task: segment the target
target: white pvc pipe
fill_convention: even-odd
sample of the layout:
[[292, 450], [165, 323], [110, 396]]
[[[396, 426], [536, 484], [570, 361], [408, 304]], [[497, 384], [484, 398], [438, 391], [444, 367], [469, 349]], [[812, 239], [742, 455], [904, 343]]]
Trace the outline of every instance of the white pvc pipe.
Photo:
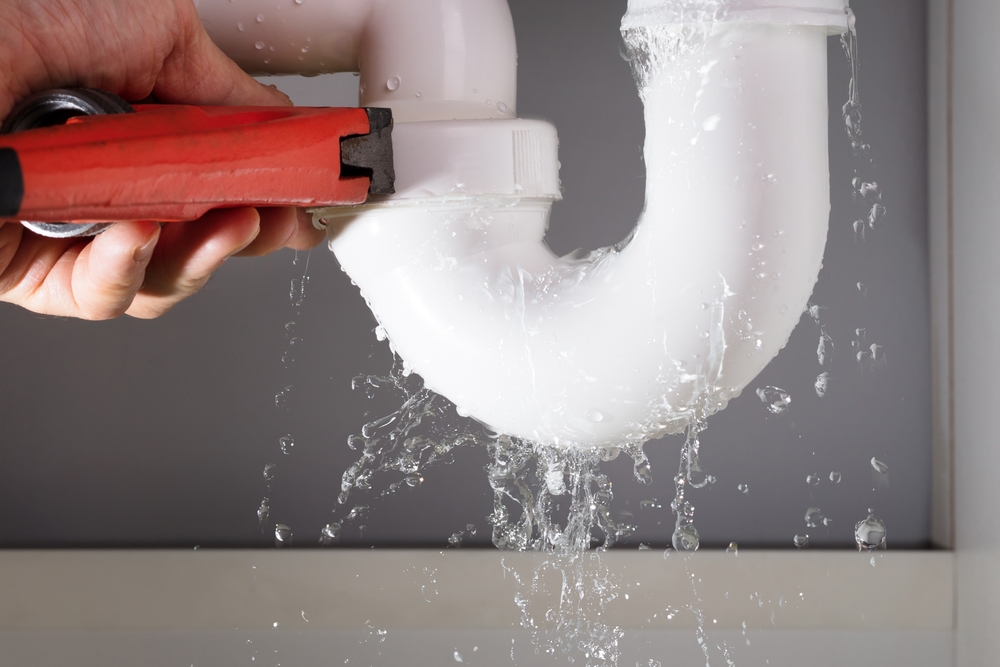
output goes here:
[[[353, 209], [327, 209], [331, 249], [362, 292], [401, 358], [434, 389], [495, 430], [544, 443], [617, 445], [669, 434], [726, 406], [785, 345], [806, 304], [821, 267], [829, 214], [826, 52], [828, 30], [845, 28], [844, 0], [786, 0], [777, 7], [765, 0], [674, 2], [670, 0], [633, 0], [624, 24], [633, 39], [646, 42], [646, 208], [630, 242], [621, 250], [607, 250], [585, 261], [555, 257], [543, 242], [554, 192], [555, 136], [547, 124], [524, 121], [396, 124], [397, 197]], [[693, 4], [713, 11], [688, 12]]]
[[512, 118], [516, 116], [516, 47], [512, 20], [506, 0], [199, 0], [197, 9], [212, 39], [246, 71], [256, 74], [315, 74], [335, 72], [360, 72], [360, 106], [392, 108], [396, 122], [450, 119]]

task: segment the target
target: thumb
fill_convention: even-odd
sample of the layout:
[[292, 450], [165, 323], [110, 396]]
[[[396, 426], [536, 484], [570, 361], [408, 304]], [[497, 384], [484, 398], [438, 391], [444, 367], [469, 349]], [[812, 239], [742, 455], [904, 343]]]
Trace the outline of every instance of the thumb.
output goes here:
[[204, 28], [192, 0], [179, 0], [178, 5], [178, 27], [173, 49], [164, 60], [162, 69], [153, 88], [153, 94], [160, 102], [202, 105], [253, 106], [291, 106], [291, 100], [274, 87], [261, 84], [244, 72], [214, 44]]

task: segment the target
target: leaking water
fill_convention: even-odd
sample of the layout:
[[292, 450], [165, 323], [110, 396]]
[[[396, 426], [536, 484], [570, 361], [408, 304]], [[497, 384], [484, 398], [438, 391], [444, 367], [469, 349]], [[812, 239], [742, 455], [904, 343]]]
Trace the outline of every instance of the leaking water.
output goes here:
[[[516, 598], [523, 627], [531, 632], [535, 651], [545, 655], [563, 655], [587, 665], [617, 665], [623, 631], [601, 617], [601, 612], [620, 594], [621, 584], [602, 561], [601, 554], [634, 531], [634, 525], [612, 517], [613, 486], [600, 466], [624, 453], [632, 459], [638, 483], [652, 483], [650, 464], [641, 446], [641, 434], [616, 447], [567, 447], [540, 444], [494, 432], [464, 415], [454, 404], [424, 387], [422, 381], [397, 358], [389, 375], [356, 377], [352, 386], [370, 397], [383, 390], [399, 393], [403, 402], [397, 411], [365, 424], [347, 443], [360, 456], [343, 474], [334, 519], [320, 530], [319, 541], [325, 545], [336, 544], [345, 527], [363, 520], [370, 507], [349, 502], [358, 493], [386, 496], [421, 484], [428, 467], [450, 463], [457, 447], [484, 447], [489, 454], [487, 474], [494, 496], [492, 512], [488, 518], [494, 545], [501, 550], [542, 552], [546, 557], [528, 575], [504, 564], [517, 583]], [[677, 552], [693, 552], [701, 546], [690, 491], [711, 486], [716, 480], [699, 463], [700, 437], [705, 428], [704, 415], [714, 411], [696, 405], [684, 416], [685, 436], [670, 506], [677, 518], [669, 541]], [[696, 48], [704, 32], [694, 24], [681, 31], [638, 30], [624, 36], [642, 93], [652, 71], [679, 48]], [[844, 109], [845, 122], [855, 153], [867, 157], [869, 146], [863, 142], [856, 82], [856, 45], [853, 33], [844, 40], [852, 59], [851, 97]], [[877, 182], [859, 180], [855, 185], [857, 195], [868, 207], [861, 229], [876, 230], [886, 214]], [[770, 414], [779, 415], [789, 410], [791, 395], [777, 386], [757, 388], [757, 395]], [[820, 308], [813, 305], [808, 311], [820, 327], [817, 360], [820, 366], [829, 366], [834, 343], [819, 320]], [[864, 341], [864, 329], [858, 329], [855, 346], [859, 361], [877, 363], [884, 356], [880, 346]], [[873, 514], [857, 526], [856, 536], [864, 534], [864, 545], [879, 537]], [[804, 516], [807, 529], [830, 524], [818, 507], [810, 507]], [[292, 280], [290, 298], [297, 307], [302, 304], [309, 278]], [[699, 621], [697, 640], [709, 665], [709, 649], [699, 608], [689, 608]], [[814, 385], [817, 396], [825, 396], [829, 388], [829, 371], [818, 374]], [[457, 548], [476, 528], [471, 525], [451, 535], [449, 545]], [[291, 543], [291, 529], [279, 523], [275, 530], [275, 544]], [[536, 608], [554, 589], [560, 602], [558, 608]], [[610, 418], [603, 409], [593, 408], [585, 416], [596, 424]], [[712, 117], [700, 124], [703, 132], [715, 131], [721, 121]], [[808, 547], [809, 534], [798, 534], [791, 541], [796, 548]], [[757, 335], [748, 319], [740, 334], [752, 339]], [[810, 486], [820, 485], [822, 475], [816, 472], [805, 479]], [[655, 509], [663, 506], [654, 498], [641, 508]], [[401, 83], [395, 77], [386, 86], [395, 91]], [[291, 385], [276, 395], [288, 400]], [[829, 473], [830, 482], [839, 483], [840, 473]], [[463, 663], [464, 657], [455, 649], [453, 659]], [[376, 336], [382, 341], [387, 334], [380, 326]], [[270, 512], [264, 500], [262, 524]], [[724, 651], [725, 660], [733, 665], [729, 648]], [[279, 528], [287, 530], [287, 543], [279, 534]], [[877, 546], [884, 545], [884, 524]], [[740, 483], [739, 492], [748, 493], [748, 485]], [[611, 256], [616, 248], [597, 252]], [[727, 551], [737, 554], [735, 542]], [[717, 302], [705, 308], [719, 310]], [[287, 453], [282, 437], [281, 452]]]

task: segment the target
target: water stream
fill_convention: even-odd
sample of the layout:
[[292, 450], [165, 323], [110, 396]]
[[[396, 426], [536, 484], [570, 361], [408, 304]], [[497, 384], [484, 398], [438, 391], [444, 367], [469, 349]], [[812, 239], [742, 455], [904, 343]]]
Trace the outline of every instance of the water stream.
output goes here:
[[[601, 465], [624, 455], [631, 458], [638, 484], [651, 484], [652, 472], [640, 440], [632, 436], [618, 447], [544, 445], [498, 433], [461, 414], [453, 403], [426, 388], [398, 357], [387, 375], [358, 375], [353, 387], [371, 397], [380, 392], [396, 392], [401, 400], [399, 409], [367, 423], [347, 441], [358, 457], [342, 474], [335, 519], [323, 527], [315, 538], [323, 545], [335, 545], [346, 526], [362, 524], [373, 500], [420, 486], [429, 467], [450, 462], [457, 448], [480, 447], [489, 453], [487, 476], [494, 495], [493, 509], [488, 518], [493, 544], [502, 551], [541, 552], [545, 556], [529, 574], [504, 565], [517, 584], [515, 602], [520, 611], [522, 626], [531, 633], [534, 650], [541, 655], [563, 656], [584, 665], [618, 665], [624, 631], [601, 613], [621, 592], [621, 584], [602, 561], [602, 554], [634, 531], [635, 526], [612, 517], [613, 487]], [[691, 494], [716, 482], [702, 466], [699, 453], [708, 415], [719, 409], [715, 400], [702, 409], [693, 404], [682, 427], [685, 433], [670, 506], [677, 519], [669, 539], [675, 552], [694, 552], [701, 546]], [[862, 160], [854, 179], [855, 196], [867, 206], [867, 217], [854, 225], [860, 239], [886, 215], [878, 185], [869, 175], [872, 162], [861, 132], [860, 99], [857, 88], [857, 40], [851, 13], [851, 31], [843, 38], [852, 71], [848, 103], [844, 106], [845, 127], [855, 153]], [[697, 49], [707, 33], [703, 27], [689, 25], [680, 30], [645, 29], [624, 35], [641, 93], [659, 60], [678, 50]], [[821, 307], [811, 305], [806, 309], [820, 331], [816, 355], [821, 371], [815, 380], [815, 392], [822, 398], [830, 389], [829, 365], [834, 343], [821, 319]], [[885, 525], [872, 513], [855, 527], [859, 549], [885, 548]], [[885, 362], [881, 347], [864, 339], [864, 329], [859, 327], [854, 345], [858, 362], [869, 368]], [[767, 386], [756, 392], [771, 414], [785, 412], [793, 399], [783, 389]], [[698, 619], [697, 639], [709, 666], [712, 657], [699, 609], [686, 609]], [[808, 508], [805, 517], [807, 526], [828, 525], [819, 508]], [[307, 277], [292, 285], [292, 303], [300, 308]], [[279, 545], [291, 540], [291, 531], [280, 523], [274, 534]], [[451, 536], [450, 545], [460, 547], [463, 537], [476, 531], [471, 525]], [[626, 244], [595, 252], [594, 263], [625, 248]], [[731, 647], [720, 647], [720, 656], [728, 666], [736, 663]], [[257, 512], [263, 526], [270, 510], [267, 497]], [[796, 546], [806, 546], [809, 538], [805, 534], [794, 537]], [[295, 445], [291, 435], [281, 441], [284, 449]], [[557, 608], [539, 603], [558, 598]], [[839, 482], [840, 473], [830, 472], [830, 482]], [[289, 390], [290, 386], [276, 395], [276, 405]], [[273, 463], [263, 476], [274, 475]]]

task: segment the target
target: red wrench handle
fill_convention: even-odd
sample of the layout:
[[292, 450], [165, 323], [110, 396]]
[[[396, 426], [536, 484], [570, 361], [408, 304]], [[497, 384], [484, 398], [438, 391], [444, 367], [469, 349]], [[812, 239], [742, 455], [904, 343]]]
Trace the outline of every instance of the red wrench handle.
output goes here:
[[[0, 219], [63, 222], [143, 220], [179, 221], [196, 219], [212, 208], [247, 206], [282, 206], [315, 207], [354, 205], [365, 202], [370, 192], [391, 192], [391, 115], [388, 111], [347, 108], [200, 107], [179, 105], [136, 105], [134, 113], [74, 117], [64, 124], [0, 136]], [[389, 178], [373, 174], [371, 165], [343, 162], [343, 155], [371, 155], [373, 150], [388, 161]], [[373, 127], [381, 117], [383, 127]]]

